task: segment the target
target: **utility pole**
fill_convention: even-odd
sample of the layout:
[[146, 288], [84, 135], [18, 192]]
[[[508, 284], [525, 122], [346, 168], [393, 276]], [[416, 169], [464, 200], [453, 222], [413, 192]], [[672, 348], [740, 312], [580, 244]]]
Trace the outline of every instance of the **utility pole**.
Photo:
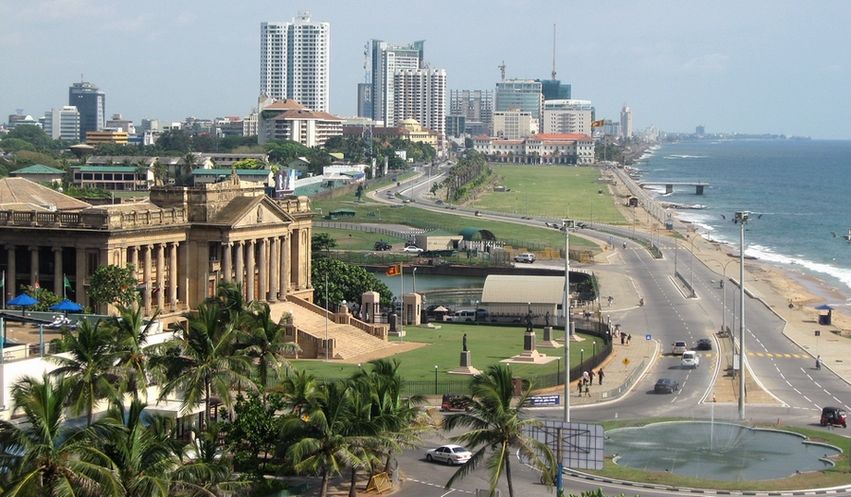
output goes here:
[[740, 211], [735, 213], [735, 220], [740, 226], [740, 299], [739, 346], [739, 388], [738, 409], [739, 419], [744, 421], [745, 417], [745, 346], [744, 333], [745, 329], [744, 318], [745, 291], [744, 282], [744, 237], [745, 225], [749, 218], [750, 213], [747, 211]]

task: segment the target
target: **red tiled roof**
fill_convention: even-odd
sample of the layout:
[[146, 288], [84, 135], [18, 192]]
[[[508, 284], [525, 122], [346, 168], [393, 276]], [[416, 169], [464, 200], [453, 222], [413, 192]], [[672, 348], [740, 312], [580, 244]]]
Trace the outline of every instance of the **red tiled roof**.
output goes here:
[[[340, 118], [325, 112], [317, 112], [311, 111], [305, 108], [295, 109], [283, 110], [271, 118], [274, 120], [310, 119], [312, 119], [342, 121]], [[263, 110], [269, 110], [267, 108]]]
[[296, 101], [292, 99], [286, 99], [282, 100], [277, 100], [269, 105], [264, 107], [260, 110], [284, 110], [305, 109], [305, 106]]

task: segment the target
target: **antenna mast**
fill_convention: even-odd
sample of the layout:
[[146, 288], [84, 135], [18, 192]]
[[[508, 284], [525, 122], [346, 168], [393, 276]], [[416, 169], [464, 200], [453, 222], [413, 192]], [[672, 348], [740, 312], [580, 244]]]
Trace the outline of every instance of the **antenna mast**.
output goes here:
[[503, 60], [501, 64], [497, 66], [500, 71], [501, 75], [501, 80], [503, 81], [505, 80], [506, 72], [506, 67], [504, 60]]
[[551, 79], [556, 81], [556, 24], [553, 24], [553, 41], [552, 62], [552, 66]]

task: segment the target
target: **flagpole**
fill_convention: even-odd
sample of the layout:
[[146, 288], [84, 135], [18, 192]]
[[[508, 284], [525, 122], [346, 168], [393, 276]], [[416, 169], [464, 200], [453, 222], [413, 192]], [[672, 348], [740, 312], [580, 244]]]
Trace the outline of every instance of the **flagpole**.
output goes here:
[[401, 303], [401, 314], [400, 331], [399, 335], [400, 337], [400, 341], [403, 341], [404, 333], [405, 314], [404, 293], [404, 263], [400, 261], [400, 281], [401, 291], [400, 295]]
[[2, 308], [5, 309], [6, 307], [6, 272], [4, 269], [2, 272]]

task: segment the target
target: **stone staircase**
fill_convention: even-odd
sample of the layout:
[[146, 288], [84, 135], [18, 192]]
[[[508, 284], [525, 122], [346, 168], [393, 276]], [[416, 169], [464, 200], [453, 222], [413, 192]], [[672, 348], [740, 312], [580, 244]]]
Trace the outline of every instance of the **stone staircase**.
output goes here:
[[380, 350], [390, 348], [394, 345], [390, 342], [371, 335], [352, 325], [334, 323], [331, 319], [326, 320], [325, 316], [314, 312], [306, 308], [291, 302], [274, 303], [272, 307], [273, 313], [272, 318], [277, 321], [284, 312], [292, 314], [294, 326], [302, 332], [320, 339], [326, 338], [326, 325], [327, 327], [327, 337], [335, 341], [333, 350], [335, 359], [347, 360], [360, 355], [371, 354]]

